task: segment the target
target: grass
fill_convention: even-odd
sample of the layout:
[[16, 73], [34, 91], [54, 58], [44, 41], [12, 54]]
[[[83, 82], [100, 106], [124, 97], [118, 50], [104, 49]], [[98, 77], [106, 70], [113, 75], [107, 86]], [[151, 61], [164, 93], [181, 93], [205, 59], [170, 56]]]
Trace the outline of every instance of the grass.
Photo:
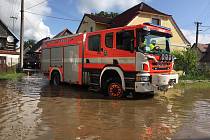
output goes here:
[[184, 81], [180, 81], [176, 86], [175, 84], [175, 88], [178, 89], [206, 89], [210, 88], [210, 82], [208, 81], [203, 81], [199, 82], [199, 81], [187, 83]]
[[21, 78], [26, 74], [22, 73], [10, 72], [9, 72], [2, 72], [4, 73], [0, 73], [0, 80], [13, 80]]

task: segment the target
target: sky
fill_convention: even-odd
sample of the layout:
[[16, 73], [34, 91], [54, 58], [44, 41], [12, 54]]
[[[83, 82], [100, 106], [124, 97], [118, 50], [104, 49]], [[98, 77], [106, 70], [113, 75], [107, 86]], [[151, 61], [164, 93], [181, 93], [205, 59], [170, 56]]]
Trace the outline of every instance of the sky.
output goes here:
[[[116, 12], [120, 13], [137, 4], [144, 2], [156, 9], [167, 14], [172, 15], [178, 25], [184, 34], [191, 43], [195, 43], [195, 26], [194, 22], [197, 21], [202, 22], [202, 26], [210, 26], [210, 0], [147, 0], [25, 0], [25, 39], [33, 39], [38, 40], [45, 37], [49, 36], [51, 37], [66, 28], [70, 29], [72, 32], [76, 32], [84, 13], [99, 12], [101, 11]], [[20, 10], [20, 0], [0, 0], [0, 18], [12, 31], [13, 27], [13, 20], [9, 17], [14, 16], [18, 18], [15, 22], [14, 31], [17, 36], [19, 36]], [[210, 27], [200, 27], [201, 30], [199, 38], [199, 43], [210, 43]], [[53, 17], [61, 18], [60, 19], [52, 18]]]

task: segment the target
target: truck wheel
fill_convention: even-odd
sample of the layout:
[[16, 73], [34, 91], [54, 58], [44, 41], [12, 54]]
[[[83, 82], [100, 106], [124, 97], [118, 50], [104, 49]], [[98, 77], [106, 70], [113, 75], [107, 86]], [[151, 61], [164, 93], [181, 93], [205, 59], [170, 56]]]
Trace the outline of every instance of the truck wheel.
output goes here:
[[61, 81], [60, 80], [60, 76], [58, 72], [54, 72], [52, 76], [51, 83], [56, 86], [60, 85]]
[[110, 97], [117, 99], [123, 97], [123, 93], [124, 95], [122, 85], [118, 82], [116, 81], [112, 81], [108, 84], [107, 91]]

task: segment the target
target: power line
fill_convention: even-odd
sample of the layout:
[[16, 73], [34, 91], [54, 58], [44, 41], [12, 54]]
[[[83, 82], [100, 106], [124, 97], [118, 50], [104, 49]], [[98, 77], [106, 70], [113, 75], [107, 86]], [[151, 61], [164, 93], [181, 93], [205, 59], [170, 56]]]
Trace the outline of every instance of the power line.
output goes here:
[[[33, 26], [35, 30], [37, 28], [36, 25], [32, 24], [32, 22], [30, 22], [30, 21], [26, 16], [25, 18], [31, 26]], [[44, 35], [40, 32], [36, 31], [36, 33], [38, 33], [41, 39]]]
[[49, 1], [46, 0], [44, 1], [43, 1], [32, 6], [25, 9], [26, 10], [33, 8], [40, 5], [45, 3]]
[[73, 19], [60, 17], [52, 16], [41, 14], [28, 11], [24, 11], [27, 13], [35, 15], [42, 16], [46, 17], [51, 18], [62, 20], [67, 20], [77, 22], [81, 22], [81, 20]]
[[56, 12], [62, 15], [65, 15], [65, 17], [70, 17], [75, 18], [75, 15], [74, 17], [71, 13], [70, 15], [68, 11], [68, 13], [63, 11], [64, 10], [62, 10], [58, 8], [57, 7], [57, 6], [52, 5], [54, 4], [49, 3], [48, 5], [52, 7], [53, 8], [53, 12], [58, 11]]

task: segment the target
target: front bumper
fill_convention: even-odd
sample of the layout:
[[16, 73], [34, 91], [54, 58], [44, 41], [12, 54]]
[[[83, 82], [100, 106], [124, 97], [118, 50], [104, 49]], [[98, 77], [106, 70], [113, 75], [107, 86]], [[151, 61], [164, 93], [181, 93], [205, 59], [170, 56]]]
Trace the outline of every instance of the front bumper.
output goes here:
[[154, 90], [154, 88], [150, 82], [135, 82], [135, 92], [140, 93], [153, 92]]
[[159, 74], [157, 75], [153, 75], [152, 78], [152, 85], [160, 87], [161, 86], [165, 86], [170, 85], [168, 86], [173, 86], [173, 85], [178, 83], [178, 74]]
[[135, 82], [135, 92], [139, 93], [154, 92], [154, 91], [159, 89], [160, 90], [164, 89], [163, 90], [167, 89], [171, 87], [173, 87], [173, 85], [178, 83], [178, 74], [159, 74], [157, 75], [153, 75], [152, 78], [152, 82]]

